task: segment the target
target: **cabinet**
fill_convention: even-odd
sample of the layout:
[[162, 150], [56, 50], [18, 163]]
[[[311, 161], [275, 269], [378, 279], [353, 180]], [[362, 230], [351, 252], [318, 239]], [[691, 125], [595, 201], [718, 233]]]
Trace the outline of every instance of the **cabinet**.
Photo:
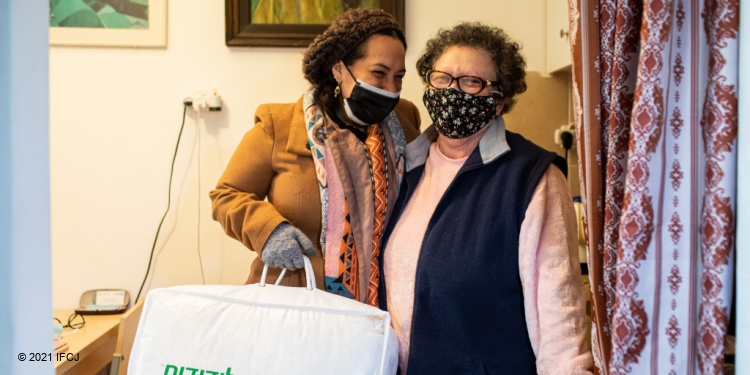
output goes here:
[[546, 25], [547, 29], [546, 36], [546, 71], [548, 74], [571, 68], [571, 55], [569, 31], [568, 0], [546, 0]]

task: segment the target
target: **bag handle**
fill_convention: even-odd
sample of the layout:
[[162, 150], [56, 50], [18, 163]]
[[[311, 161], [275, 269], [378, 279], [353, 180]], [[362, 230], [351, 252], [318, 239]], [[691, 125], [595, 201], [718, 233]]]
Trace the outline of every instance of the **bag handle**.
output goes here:
[[[313, 268], [310, 260], [307, 256], [303, 254], [304, 267], [306, 278], [306, 290], [312, 290], [316, 288], [316, 284], [315, 279]], [[268, 269], [268, 265], [264, 265], [264, 266], [259, 284], [259, 286], [264, 287], [266, 284], [266, 278]], [[278, 286], [281, 281], [287, 270], [284, 267], [276, 280], [274, 284]]]

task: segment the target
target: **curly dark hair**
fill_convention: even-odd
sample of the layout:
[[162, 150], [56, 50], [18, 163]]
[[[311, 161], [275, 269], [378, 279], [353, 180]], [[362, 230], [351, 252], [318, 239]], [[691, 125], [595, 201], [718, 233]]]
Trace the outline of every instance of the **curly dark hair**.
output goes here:
[[526, 91], [525, 72], [526, 64], [525, 59], [520, 53], [520, 46], [514, 41], [501, 29], [476, 22], [466, 22], [455, 25], [452, 29], [440, 29], [436, 35], [427, 42], [425, 51], [416, 63], [417, 72], [427, 86], [426, 73], [433, 68], [436, 62], [450, 46], [465, 46], [487, 51], [495, 66], [495, 70], [502, 94], [502, 99], [497, 99], [504, 104], [501, 114], [509, 113], [517, 101], [516, 95]]
[[339, 102], [333, 95], [333, 91], [338, 84], [332, 74], [331, 70], [334, 64], [341, 60], [348, 65], [365, 56], [365, 41], [374, 34], [390, 36], [400, 41], [406, 50], [406, 41], [403, 30], [394, 17], [382, 9], [370, 8], [349, 9], [332, 22], [332, 24], [309, 45], [303, 56], [303, 70], [304, 76], [316, 89], [315, 101], [320, 104], [331, 114], [335, 112]]

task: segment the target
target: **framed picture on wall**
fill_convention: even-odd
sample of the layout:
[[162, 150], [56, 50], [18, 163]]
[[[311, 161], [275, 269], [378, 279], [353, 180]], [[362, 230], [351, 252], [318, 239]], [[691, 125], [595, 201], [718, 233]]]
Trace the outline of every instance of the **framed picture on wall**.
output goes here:
[[50, 0], [50, 44], [54, 46], [91, 46], [114, 47], [167, 47], [167, 0]]
[[225, 0], [225, 23], [226, 45], [231, 46], [299, 47], [306, 47], [312, 42], [314, 38], [325, 30], [333, 19], [347, 9], [362, 7], [382, 9], [394, 15], [402, 26], [404, 26], [404, 0]]

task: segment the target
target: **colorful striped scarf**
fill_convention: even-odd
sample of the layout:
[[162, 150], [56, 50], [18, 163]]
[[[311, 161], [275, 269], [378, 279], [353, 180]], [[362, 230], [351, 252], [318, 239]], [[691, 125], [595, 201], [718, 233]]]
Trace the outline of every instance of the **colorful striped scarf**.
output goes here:
[[[361, 255], [367, 252], [357, 252], [357, 244], [354, 238], [348, 203], [335, 162], [331, 156], [331, 150], [326, 138], [325, 123], [327, 119], [312, 101], [312, 91], [308, 90], [305, 96], [305, 114], [310, 148], [314, 160], [321, 193], [322, 215], [321, 245], [325, 261], [325, 282], [327, 291], [364, 302], [374, 306], [378, 305], [377, 293], [380, 273], [378, 258], [380, 251], [380, 242], [387, 210], [388, 172], [388, 154], [383, 127], [388, 127], [397, 160], [403, 160], [405, 141], [403, 132], [393, 112], [379, 124], [370, 125], [367, 129], [367, 137], [363, 145], [363, 151], [368, 160], [373, 191], [374, 206], [373, 230], [371, 242], [372, 249], [369, 261], [362, 262]], [[359, 272], [360, 263], [364, 266], [369, 265], [366, 296], [361, 295]], [[403, 173], [403, 166], [399, 163], [397, 168], [398, 184]], [[331, 238], [341, 239], [333, 242]]]

